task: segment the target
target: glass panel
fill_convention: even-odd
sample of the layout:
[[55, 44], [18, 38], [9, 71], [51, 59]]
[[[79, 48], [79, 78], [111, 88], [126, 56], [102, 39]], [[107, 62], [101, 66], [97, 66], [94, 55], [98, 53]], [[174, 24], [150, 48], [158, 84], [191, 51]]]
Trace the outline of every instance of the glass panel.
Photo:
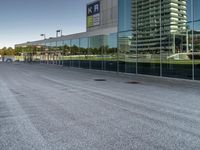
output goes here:
[[56, 49], [56, 42], [50, 42], [49, 53], [49, 64], [54, 64], [55, 62], [55, 53], [54, 53]]
[[45, 42], [45, 52], [43, 57], [44, 61], [44, 63], [48, 64], [49, 62], [48, 61], [49, 57], [48, 53], [50, 44], [49, 42]]
[[51, 47], [56, 47], [56, 42], [51, 42]]
[[105, 43], [104, 44], [105, 40], [104, 42], [104, 36], [100, 35], [98, 36], [94, 36], [89, 38], [89, 44], [91, 56], [90, 54], [89, 58], [91, 61], [91, 69], [103, 70], [104, 67], [103, 56], [104, 47], [103, 47]]
[[158, 1], [144, 3], [144, 1], [134, 1], [133, 6], [134, 11], [133, 12], [133, 23], [134, 27], [136, 30], [137, 36], [136, 34], [137, 40], [136, 38], [132, 39], [136, 41], [136, 45], [138, 56], [137, 55], [138, 61], [138, 73], [141, 74], [156, 75], [160, 75], [160, 2]]
[[53, 60], [53, 64], [57, 64], [58, 62], [58, 53], [59, 49], [57, 43], [59, 41], [54, 41], [56, 42], [52, 42], [52, 52], [53, 50], [52, 54]]
[[89, 69], [90, 68], [90, 64], [89, 55], [88, 57], [89, 53], [89, 41], [88, 40], [90, 39], [86, 38], [80, 38], [80, 67], [82, 68]]
[[196, 22], [194, 24], [194, 57], [195, 71], [194, 73], [195, 77], [194, 75], [195, 80], [200, 80], [200, 21]]
[[71, 44], [70, 40], [64, 40], [64, 43], [63, 44], [67, 46], [71, 46], [70, 42]]
[[122, 31], [126, 31], [131, 30], [131, 26], [132, 28], [131, 23], [131, 2], [133, 1], [129, 0], [119, 0], [119, 29], [117, 29], [121, 32]]
[[136, 52], [135, 54], [136, 50], [133, 47], [131, 48], [132, 43], [133, 39], [133, 34], [130, 30], [129, 32], [122, 32], [118, 33], [118, 51], [119, 55], [118, 58], [119, 58], [118, 62], [118, 66], [119, 72], [136, 73]]
[[[192, 49], [192, 31], [189, 26], [190, 26], [189, 23], [187, 28], [182, 30], [181, 32], [179, 31], [174, 32], [173, 34], [168, 36], [170, 38], [166, 39], [167, 43], [168, 41], [169, 49], [164, 49], [162, 55], [163, 76], [179, 78], [192, 79], [192, 57], [191, 53]], [[165, 47], [164, 42], [162, 43]], [[188, 24], [185, 24], [185, 28], [186, 26]]]
[[109, 35], [108, 42], [108, 47], [111, 48], [116, 48], [117, 46], [117, 33], [112, 33]]
[[194, 2], [194, 21], [200, 21], [200, 0], [193, 0]]
[[70, 57], [71, 49], [70, 51], [71, 41], [69, 40], [64, 40], [63, 45], [64, 43], [63, 50], [63, 64], [64, 66], [68, 66], [69, 68], [70, 64]]
[[79, 39], [72, 39], [71, 42], [71, 66], [74, 67], [80, 67], [80, 59], [79, 55], [80, 55], [79, 43]]
[[49, 42], [48, 43], [47, 41], [46, 46], [48, 49], [51, 45], [51, 43]]
[[40, 47], [38, 51], [37, 52], [37, 56], [40, 61], [40, 63], [44, 63], [44, 59], [43, 58], [45, 50], [45, 44], [43, 41], [40, 45]]
[[88, 38], [87, 37], [85, 38], [80, 38], [80, 47], [83, 48], [88, 48]]
[[187, 21], [190, 22], [193, 20], [192, 13], [193, 8], [192, 5], [192, 0], [186, 0], [186, 7], [187, 17]]
[[63, 41], [57, 41], [57, 45], [58, 47], [62, 47], [63, 45]]
[[[163, 24], [162, 25], [162, 58], [163, 76], [179, 78], [192, 79], [192, 62], [193, 64], [192, 57], [192, 23], [187, 19], [191, 19], [191, 3], [190, 1], [184, 2], [186, 1], [182, 1], [176, 5], [180, 6], [177, 9], [177, 6], [173, 5], [173, 9], [171, 9], [171, 14], [168, 16], [172, 19], [171, 20], [168, 18], [162, 19]], [[177, 15], [174, 14], [179, 14]]]
[[71, 41], [71, 45], [74, 46], [80, 47], [79, 46], [79, 39], [72, 39]]
[[62, 61], [63, 59], [62, 55], [63, 51], [63, 41], [57, 41], [57, 48], [56, 59], [57, 63], [55, 64], [60, 65], [64, 65], [62, 63], [64, 62]]
[[119, 24], [118, 31], [119, 29], [118, 38], [118, 55], [119, 53], [118, 70], [119, 72], [136, 73], [136, 50], [132, 44], [131, 44], [133, 41], [133, 34], [132, 29], [133, 25], [132, 22], [134, 22], [132, 18], [133, 18], [134, 12], [133, 14], [132, 7], [133, 9], [133, 10], [137, 10], [132, 6], [137, 6], [131, 4], [135, 2], [131, 0], [119, 0]]
[[194, 58], [193, 56], [194, 60], [194, 79], [196, 80], [200, 80], [200, 10], [199, 12], [200, 8], [200, 0], [193, 0], [194, 2], [194, 31], [193, 35], [194, 45]]
[[104, 54], [105, 52], [104, 57], [105, 70], [112, 71], [117, 71], [117, 33], [111, 33], [108, 38], [108, 44], [106, 47], [105, 45]]

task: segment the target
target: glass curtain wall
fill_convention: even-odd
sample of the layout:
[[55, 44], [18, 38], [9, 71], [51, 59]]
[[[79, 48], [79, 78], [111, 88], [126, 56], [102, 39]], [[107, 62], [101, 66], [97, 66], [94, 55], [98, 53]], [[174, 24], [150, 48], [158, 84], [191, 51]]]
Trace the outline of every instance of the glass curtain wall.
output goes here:
[[[44, 60], [49, 64], [58, 64], [58, 55], [61, 51], [63, 55], [63, 66], [82, 67], [80, 68], [103, 70], [124, 72], [128, 73], [154, 75], [159, 76], [179, 78], [200, 80], [200, 4], [200, 0], [118, 0], [118, 10], [119, 14], [118, 33], [113, 33], [106, 35], [100, 35], [89, 37], [85, 37], [73, 39], [67, 39], [63, 41], [45, 40], [43, 56], [42, 60]], [[36, 51], [41, 48], [36, 45], [28, 45], [25, 49], [28, 53]], [[38, 45], [42, 45], [40, 42]]]
[[200, 80], [200, 0], [194, 0], [193, 5], [194, 5], [193, 9], [194, 19], [193, 17], [194, 23], [194, 28], [193, 26], [194, 30], [193, 34], [194, 48], [194, 79], [196, 80]]
[[153, 0], [149, 1], [145, 0], [119, 0], [119, 25], [118, 29], [119, 31], [118, 35], [119, 71], [123, 72], [144, 74], [180, 78], [200, 80], [200, 12], [199, 14], [200, 6], [200, 0], [176, 0], [172, 1], [158, 0]]
[[[117, 71], [117, 33], [112, 33], [109, 35], [100, 35], [89, 37], [84, 37], [75, 39], [71, 39], [62, 41], [58, 41], [56, 44], [57, 46], [54, 46], [55, 42], [53, 42], [47, 43], [48, 50], [49, 52], [54, 52], [56, 47], [56, 50], [60, 50], [61, 53], [61, 50], [63, 55], [62, 58], [62, 62], [64, 66], [75, 67], [89, 69], [106, 70], [113, 71]], [[52, 54], [50, 53], [49, 54], [50, 63], [53, 64], [52, 60], [53, 60]]]

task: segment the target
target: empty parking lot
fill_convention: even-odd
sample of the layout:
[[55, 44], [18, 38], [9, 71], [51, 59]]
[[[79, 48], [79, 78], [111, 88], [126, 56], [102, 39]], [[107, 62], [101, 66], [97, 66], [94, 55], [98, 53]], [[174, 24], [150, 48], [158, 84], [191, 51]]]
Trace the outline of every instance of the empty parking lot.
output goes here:
[[187, 150], [200, 150], [200, 83], [182, 80], [166, 79], [161, 79], [154, 77], [148, 77], [124, 75], [120, 74], [78, 69], [36, 64], [24, 64], [20, 63], [6, 64], [1, 63], [0, 66], [0, 150], [27, 150], [31, 149], [42, 150], [109, 150], [172, 150], [176, 149]]

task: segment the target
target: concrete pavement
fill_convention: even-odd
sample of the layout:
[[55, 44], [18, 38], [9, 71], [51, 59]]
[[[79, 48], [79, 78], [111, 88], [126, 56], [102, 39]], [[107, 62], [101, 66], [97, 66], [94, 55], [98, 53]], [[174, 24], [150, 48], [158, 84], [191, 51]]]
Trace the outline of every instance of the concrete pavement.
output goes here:
[[[181, 80], [168, 80], [151, 77], [142, 77], [123, 75], [118, 75], [114, 73], [107, 73], [69, 68], [65, 68], [38, 64], [33, 65], [15, 63], [11, 64], [0, 64], [0, 150], [80, 150], [180, 150], [200, 150], [200, 83]], [[94, 79], [105, 79], [108, 81], [94, 81]], [[127, 84], [131, 81], [140, 83], [138, 84]]]

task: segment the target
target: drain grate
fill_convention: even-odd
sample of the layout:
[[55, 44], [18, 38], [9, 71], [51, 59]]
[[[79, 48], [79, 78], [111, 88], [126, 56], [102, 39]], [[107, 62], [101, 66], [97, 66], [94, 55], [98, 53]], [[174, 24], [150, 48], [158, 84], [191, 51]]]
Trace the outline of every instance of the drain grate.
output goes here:
[[108, 81], [105, 79], [94, 79], [94, 81]]
[[129, 81], [125, 83], [129, 84], [140, 84], [140, 82], [136, 81]]

